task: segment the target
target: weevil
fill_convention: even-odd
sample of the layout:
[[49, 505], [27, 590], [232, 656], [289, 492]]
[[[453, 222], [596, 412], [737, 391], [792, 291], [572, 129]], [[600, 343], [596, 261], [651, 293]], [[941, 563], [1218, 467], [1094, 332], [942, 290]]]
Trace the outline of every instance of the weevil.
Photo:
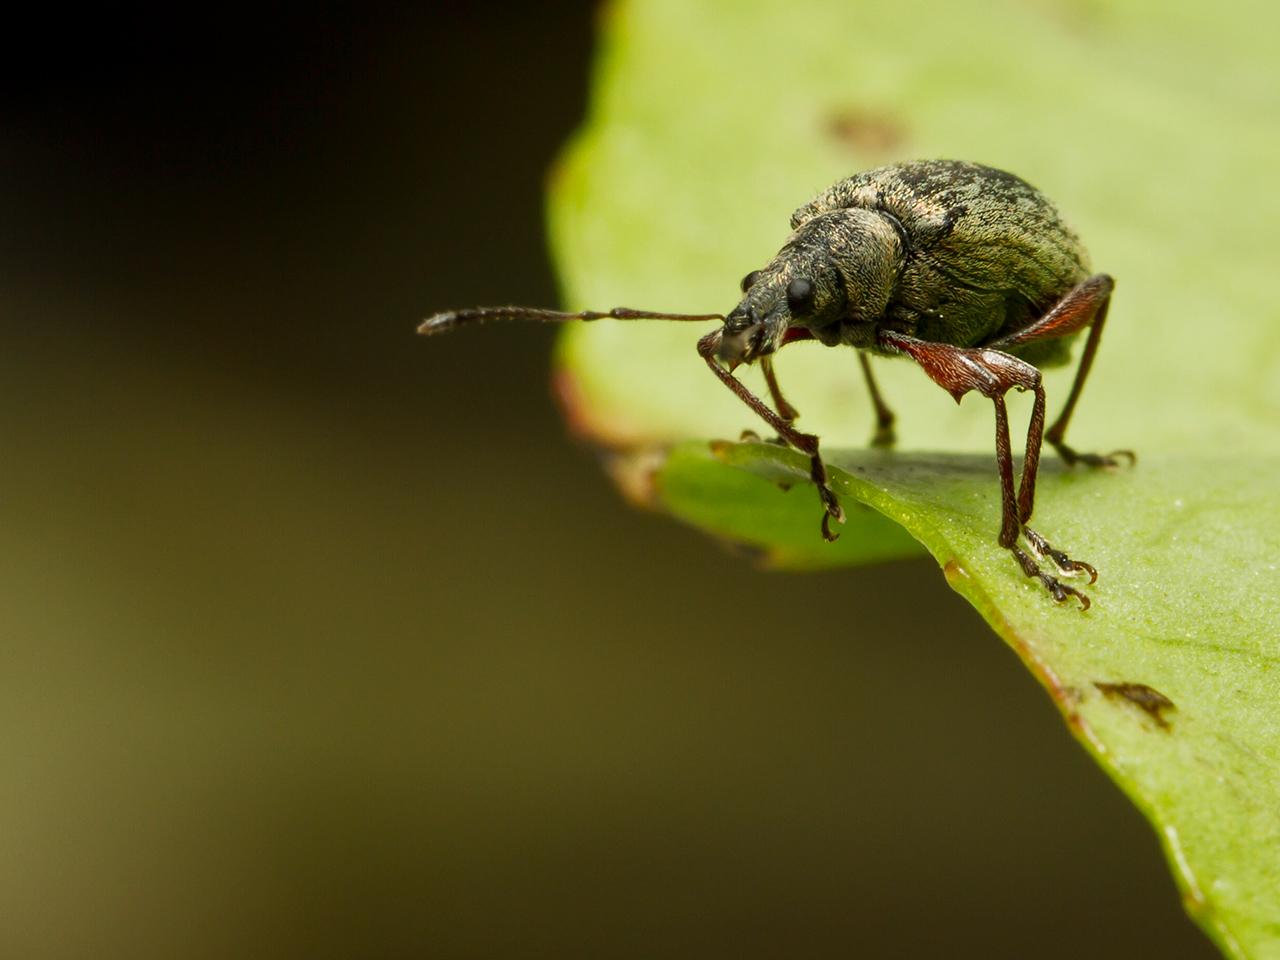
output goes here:
[[[872, 375], [868, 355], [908, 356], [958, 402], [972, 390], [994, 402], [1002, 512], [998, 543], [1012, 554], [1026, 576], [1038, 580], [1058, 603], [1074, 596], [1085, 610], [1090, 598], [1059, 579], [1086, 576], [1095, 583], [1096, 568], [1057, 549], [1030, 527], [1042, 441], [1047, 440], [1066, 464], [1108, 468], [1135, 457], [1131, 452], [1080, 453], [1065, 443], [1065, 433], [1098, 348], [1115, 281], [1108, 274], [1091, 272], [1084, 246], [1047, 197], [1018, 176], [986, 166], [950, 159], [889, 164], [841, 180], [793, 213], [790, 235], [772, 261], [742, 278], [740, 302], [727, 314], [671, 314], [625, 308], [571, 313], [512, 306], [458, 310], [436, 314], [422, 323], [419, 333], [430, 334], [491, 319], [549, 322], [650, 319], [721, 323], [697, 341], [697, 351], [713, 373], [787, 444], [809, 457], [809, 473], [821, 499], [821, 536], [835, 540], [830, 521], [845, 522], [819, 449], [819, 437], [796, 429], [797, 410], [784, 399], [773, 366], [773, 355], [784, 345], [805, 340], [855, 348], [875, 413], [874, 446], [892, 446], [895, 420]], [[1070, 342], [1089, 329], [1070, 393], [1057, 419], [1045, 430], [1046, 399], [1040, 369], [1069, 362]], [[1035, 394], [1021, 471], [1016, 487], [1005, 394], [1012, 389]], [[774, 406], [753, 394], [733, 373], [739, 365], [759, 362]], [[1037, 560], [1052, 565], [1056, 577], [1042, 570]]]

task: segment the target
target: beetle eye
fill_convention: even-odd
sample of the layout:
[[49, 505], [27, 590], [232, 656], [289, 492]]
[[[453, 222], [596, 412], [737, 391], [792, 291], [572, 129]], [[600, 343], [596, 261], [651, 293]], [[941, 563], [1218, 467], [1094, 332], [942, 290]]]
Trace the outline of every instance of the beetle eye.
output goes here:
[[756, 282], [760, 275], [761, 271], [755, 270], [748, 273], [741, 281], [741, 289], [743, 293], [747, 292]]
[[787, 288], [787, 294], [788, 308], [793, 315], [810, 313], [814, 305], [814, 298], [815, 290], [812, 281], [806, 278], [798, 278], [791, 280]]

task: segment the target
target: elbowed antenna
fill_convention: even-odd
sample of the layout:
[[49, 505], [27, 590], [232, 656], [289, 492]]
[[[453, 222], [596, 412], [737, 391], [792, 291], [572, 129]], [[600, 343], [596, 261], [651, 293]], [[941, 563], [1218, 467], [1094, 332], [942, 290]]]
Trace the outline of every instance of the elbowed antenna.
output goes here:
[[724, 321], [724, 316], [719, 314], [681, 314], [646, 311], [622, 307], [614, 308], [606, 312], [586, 311], [574, 313], [514, 306], [472, 308], [438, 313], [423, 321], [418, 329], [418, 334], [431, 335], [447, 331], [459, 326], [491, 320], [504, 320], [546, 323], [560, 323], [578, 320], [591, 321], [602, 319], [635, 320], [640, 319], [652, 319], [678, 321]]

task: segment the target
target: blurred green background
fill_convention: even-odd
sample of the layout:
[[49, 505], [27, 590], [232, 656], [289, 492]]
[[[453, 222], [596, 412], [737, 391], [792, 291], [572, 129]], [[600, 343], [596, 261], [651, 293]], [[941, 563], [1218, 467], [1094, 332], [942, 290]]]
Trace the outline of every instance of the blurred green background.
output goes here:
[[54, 12], [18, 15], [0, 71], [0, 318], [0, 657], [0, 955], [17, 957], [264, 956], [737, 956], [1210, 957], [1215, 952], [1184, 916], [1152, 831], [1080, 750], [1027, 673], [926, 560], [822, 575], [768, 575], [691, 531], [624, 506], [589, 451], [568, 440], [546, 386], [551, 331], [498, 327], [428, 342], [412, 335], [416, 320], [437, 307], [556, 300], [541, 223], [545, 171], [584, 113], [594, 5], [444, 5], [422, 8], [333, 7], [174, 16], [160, 6], [73, 20]]

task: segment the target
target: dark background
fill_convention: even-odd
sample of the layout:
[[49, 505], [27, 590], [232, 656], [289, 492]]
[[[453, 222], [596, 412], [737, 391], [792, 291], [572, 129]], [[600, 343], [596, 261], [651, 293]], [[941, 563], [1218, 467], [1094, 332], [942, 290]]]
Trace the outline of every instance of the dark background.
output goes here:
[[435, 5], [430, 11], [363, 7], [235, 12], [24, 13], [9, 21], [0, 66], [0, 318], [0, 741], [5, 771], [0, 803], [0, 954], [17, 957], [262, 956], [1213, 956], [1185, 916], [1152, 831], [1076, 745], [1036, 683], [927, 561], [817, 575], [763, 574], [693, 532], [625, 507], [588, 451], [567, 440], [546, 386], [551, 331], [491, 328], [427, 342], [412, 335], [416, 320], [434, 308], [489, 302], [555, 303], [540, 221], [544, 171], [584, 113], [594, 5]]

